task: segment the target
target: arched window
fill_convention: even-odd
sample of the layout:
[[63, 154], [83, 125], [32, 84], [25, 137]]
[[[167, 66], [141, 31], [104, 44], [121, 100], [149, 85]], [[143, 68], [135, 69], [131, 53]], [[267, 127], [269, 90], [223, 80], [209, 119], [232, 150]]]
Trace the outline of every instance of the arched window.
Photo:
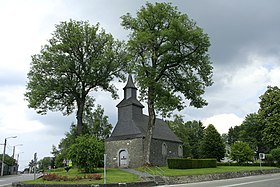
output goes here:
[[162, 146], [162, 155], [165, 155], [163, 156], [167, 155], [167, 147], [166, 143], [163, 143]]
[[179, 145], [178, 148], [178, 155], [179, 157], [183, 157], [183, 149], [182, 145]]

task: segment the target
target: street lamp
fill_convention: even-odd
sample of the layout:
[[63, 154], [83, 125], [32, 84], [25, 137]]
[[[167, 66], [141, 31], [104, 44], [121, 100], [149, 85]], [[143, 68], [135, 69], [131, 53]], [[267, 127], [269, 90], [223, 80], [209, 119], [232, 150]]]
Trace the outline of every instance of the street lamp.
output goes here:
[[13, 151], [12, 158], [16, 159], [14, 158], [15, 154], [15, 147], [18, 146], [23, 146], [23, 144], [18, 144], [13, 146]]
[[25, 153], [23, 152], [19, 152], [17, 155], [17, 161], [16, 159], [18, 166], [19, 164], [18, 165], [19, 162], [19, 157], [21, 153]]
[[2, 159], [1, 172], [1, 176], [3, 176], [4, 172], [4, 161], [5, 153], [6, 149], [7, 139], [12, 138], [17, 138], [17, 136], [13, 136], [5, 138], [4, 145], [4, 149]]

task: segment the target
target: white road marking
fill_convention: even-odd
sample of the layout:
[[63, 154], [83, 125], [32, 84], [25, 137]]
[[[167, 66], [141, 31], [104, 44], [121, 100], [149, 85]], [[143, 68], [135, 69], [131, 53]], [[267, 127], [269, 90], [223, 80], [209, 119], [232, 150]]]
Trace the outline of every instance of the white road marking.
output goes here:
[[235, 184], [230, 185], [220, 186], [218, 187], [231, 187], [244, 185], [257, 183], [262, 182], [268, 181], [279, 180], [278, 178], [275, 178], [271, 179], [267, 179], [255, 181], [249, 182], [247, 182]]

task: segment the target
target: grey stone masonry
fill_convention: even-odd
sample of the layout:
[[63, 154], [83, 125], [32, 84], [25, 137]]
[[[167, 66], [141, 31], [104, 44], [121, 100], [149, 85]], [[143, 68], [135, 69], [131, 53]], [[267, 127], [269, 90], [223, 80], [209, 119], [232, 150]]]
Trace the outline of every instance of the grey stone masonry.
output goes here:
[[[159, 166], [166, 166], [167, 164], [167, 159], [169, 158], [173, 158], [178, 157], [178, 148], [181, 144], [177, 142], [174, 142], [162, 140], [152, 139], [151, 152], [151, 158], [150, 162], [154, 165]], [[166, 146], [166, 151], [164, 154], [163, 147]], [[163, 145], [164, 144], [166, 145]]]
[[120, 151], [125, 150], [127, 151], [128, 155], [127, 161], [130, 168], [137, 167], [143, 164], [143, 140], [142, 138], [139, 138], [135, 139], [126, 140], [112, 141], [106, 141], [105, 144], [105, 148], [107, 156], [107, 166], [110, 167], [119, 167], [120, 165], [119, 155]]

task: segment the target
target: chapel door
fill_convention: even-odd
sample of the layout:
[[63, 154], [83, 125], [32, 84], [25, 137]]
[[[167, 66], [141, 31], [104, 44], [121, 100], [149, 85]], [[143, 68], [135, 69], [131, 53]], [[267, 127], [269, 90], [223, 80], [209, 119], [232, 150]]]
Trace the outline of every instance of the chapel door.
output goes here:
[[119, 166], [122, 167], [128, 167], [128, 152], [125, 150], [121, 150], [119, 153]]

